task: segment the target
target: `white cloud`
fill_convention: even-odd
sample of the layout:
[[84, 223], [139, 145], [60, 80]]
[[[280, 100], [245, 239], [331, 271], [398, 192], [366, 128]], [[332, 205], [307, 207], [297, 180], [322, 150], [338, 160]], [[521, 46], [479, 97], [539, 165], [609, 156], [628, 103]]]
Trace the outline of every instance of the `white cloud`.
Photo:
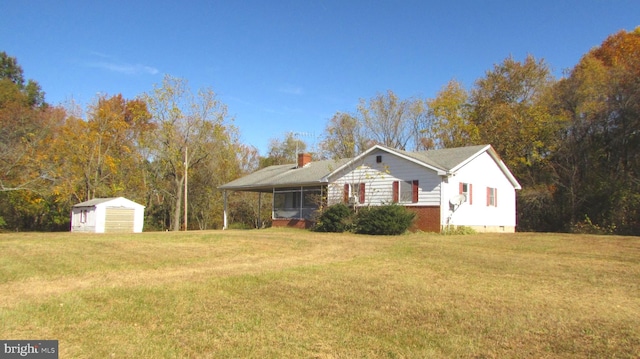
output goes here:
[[120, 61], [113, 56], [104, 53], [96, 52], [90, 52], [91, 56], [98, 59], [94, 61], [85, 62], [85, 66], [96, 68], [98, 68], [109, 71], [129, 75], [147, 74], [154, 75], [159, 73], [159, 70], [150, 66], [139, 64], [133, 64]]
[[99, 68], [114, 72], [130, 75], [145, 74], [149, 74], [153, 75], [158, 74], [159, 70], [153, 67], [137, 64], [132, 64], [109, 62], [96, 62], [89, 64], [89, 66]]
[[279, 92], [292, 95], [302, 95], [304, 92], [302, 87], [289, 84], [286, 84], [278, 88], [278, 93]]

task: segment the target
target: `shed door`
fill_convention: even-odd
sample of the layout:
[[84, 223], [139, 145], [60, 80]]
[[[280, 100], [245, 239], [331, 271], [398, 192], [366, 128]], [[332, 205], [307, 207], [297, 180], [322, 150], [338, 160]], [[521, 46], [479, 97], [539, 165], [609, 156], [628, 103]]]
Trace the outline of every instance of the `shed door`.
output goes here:
[[134, 231], [134, 217], [135, 209], [131, 208], [106, 208], [105, 223], [105, 232], [125, 232], [130, 233]]

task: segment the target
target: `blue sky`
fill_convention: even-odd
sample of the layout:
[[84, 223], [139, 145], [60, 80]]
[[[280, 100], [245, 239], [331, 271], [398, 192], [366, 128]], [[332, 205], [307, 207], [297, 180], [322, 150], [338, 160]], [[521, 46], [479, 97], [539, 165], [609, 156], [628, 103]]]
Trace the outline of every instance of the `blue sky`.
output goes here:
[[58, 1], [0, 1], [0, 49], [17, 58], [26, 77], [40, 82], [49, 103], [62, 105], [72, 99], [85, 107], [100, 93], [134, 98], [159, 84], [165, 74], [186, 79], [193, 90], [209, 86], [227, 106], [244, 143], [256, 146], [264, 156], [271, 138], [283, 138], [287, 132], [305, 132], [304, 140], [311, 146], [317, 144], [330, 118], [337, 112], [355, 112], [358, 101], [392, 89], [400, 97], [433, 98], [450, 79], [457, 79], [468, 88], [488, 70], [509, 56], [521, 61], [528, 54], [545, 59], [557, 76], [577, 63], [582, 55], [619, 30], [631, 30], [640, 25], [640, 0], [531, 1], [351, 1], [347, 0], [225, 1]]

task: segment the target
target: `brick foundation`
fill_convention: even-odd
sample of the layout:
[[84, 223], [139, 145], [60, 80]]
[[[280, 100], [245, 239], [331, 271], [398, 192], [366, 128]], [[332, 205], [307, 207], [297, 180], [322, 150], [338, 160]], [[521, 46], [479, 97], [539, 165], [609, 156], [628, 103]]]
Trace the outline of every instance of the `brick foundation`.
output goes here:
[[311, 228], [314, 224], [314, 222], [301, 219], [272, 219], [272, 227], [287, 227], [303, 229], [307, 229]]
[[410, 230], [415, 232], [416, 231], [435, 232], [440, 233], [441, 229], [440, 212], [440, 206], [408, 206], [407, 209], [417, 214], [413, 224]]
[[[410, 231], [414, 232], [418, 230], [428, 232], [435, 232], [439, 233], [441, 231], [440, 220], [440, 207], [436, 206], [408, 206], [407, 209], [417, 214]], [[288, 227], [302, 229], [310, 229], [315, 223], [315, 222], [302, 219], [272, 219], [272, 227]]]

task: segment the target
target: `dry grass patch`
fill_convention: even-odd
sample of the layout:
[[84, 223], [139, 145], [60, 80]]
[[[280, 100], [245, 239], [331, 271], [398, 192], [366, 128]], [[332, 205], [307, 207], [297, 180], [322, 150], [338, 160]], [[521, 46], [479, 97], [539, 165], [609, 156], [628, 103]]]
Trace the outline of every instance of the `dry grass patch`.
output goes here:
[[0, 337], [10, 339], [39, 338], [60, 340], [61, 357], [212, 358], [231, 357], [279, 358], [283, 357], [320, 358], [375, 357], [388, 358], [460, 357], [483, 358], [527, 357], [637, 357], [640, 344], [640, 238], [533, 234], [453, 236], [417, 234], [395, 237], [376, 237], [273, 229], [269, 230], [179, 233], [146, 233], [131, 236], [89, 235], [0, 235]]

